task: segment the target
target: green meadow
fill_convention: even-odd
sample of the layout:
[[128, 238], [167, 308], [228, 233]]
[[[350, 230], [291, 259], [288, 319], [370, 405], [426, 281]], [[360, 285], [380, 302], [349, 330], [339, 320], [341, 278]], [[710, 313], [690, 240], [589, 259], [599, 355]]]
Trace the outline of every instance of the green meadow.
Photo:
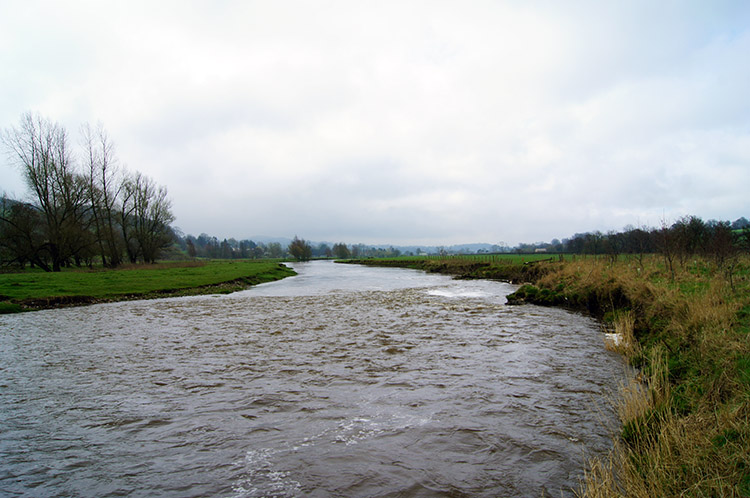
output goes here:
[[135, 265], [114, 270], [104, 269], [67, 269], [61, 272], [47, 272], [27, 270], [23, 272], [0, 274], [0, 313], [23, 311], [60, 306], [119, 300], [211, 293], [228, 293], [261, 283], [277, 280], [295, 274], [292, 270], [283, 265], [277, 260], [219, 260], [215, 261], [180, 262], [149, 265]]
[[432, 273], [443, 273], [453, 275], [459, 278], [477, 278], [503, 280], [511, 282], [525, 282], [531, 280], [544, 263], [558, 262], [574, 257], [555, 254], [499, 254], [453, 255], [405, 256], [380, 259], [376, 258], [341, 260], [340, 263], [360, 264], [369, 266], [400, 267], [423, 270]]

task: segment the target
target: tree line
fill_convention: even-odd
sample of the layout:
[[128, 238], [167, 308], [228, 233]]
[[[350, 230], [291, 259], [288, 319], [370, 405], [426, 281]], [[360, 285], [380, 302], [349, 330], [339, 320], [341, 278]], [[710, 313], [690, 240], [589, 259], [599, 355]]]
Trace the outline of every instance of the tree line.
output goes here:
[[302, 261], [318, 258], [331, 258], [342, 259], [380, 257], [395, 257], [401, 255], [401, 251], [391, 246], [387, 248], [381, 248], [359, 244], [348, 245], [343, 242], [331, 244], [323, 242], [315, 244], [297, 236], [287, 245], [283, 247], [280, 242], [273, 242], [265, 243], [248, 239], [225, 238], [221, 240], [214, 236], [203, 233], [198, 236], [181, 234], [176, 231], [175, 242], [181, 252], [191, 258], [224, 259], [244, 259], [281, 258], [289, 257]]
[[231, 238], [220, 240], [216, 237], [203, 233], [198, 236], [177, 234], [176, 243], [182, 252], [191, 258], [212, 259], [247, 259], [280, 258], [284, 257], [285, 251], [281, 244], [277, 242], [272, 242], [267, 244], [246, 239], [242, 240]]
[[128, 172], [119, 165], [112, 141], [101, 124], [95, 127], [85, 124], [81, 128], [80, 155], [76, 160], [67, 130], [62, 126], [38, 115], [28, 113], [22, 116], [19, 126], [3, 130], [1, 141], [14, 164], [19, 167], [29, 191], [29, 201], [13, 199], [4, 194], [0, 203], [0, 264], [24, 267], [28, 264], [50, 271], [60, 271], [62, 267], [88, 265], [98, 260], [106, 267], [115, 268], [125, 262], [155, 262], [165, 248], [171, 245], [174, 236], [170, 225], [174, 219], [166, 189], [139, 172]]
[[[536, 252], [605, 255], [616, 257], [622, 254], [629, 254], [641, 258], [646, 254], [661, 253], [668, 261], [683, 263], [692, 256], [699, 255], [712, 258], [723, 264], [733, 255], [743, 251], [750, 251], [750, 221], [743, 217], [732, 222], [711, 220], [705, 221], [696, 216], [685, 216], [670, 224], [664, 222], [658, 227], [626, 227], [621, 231], [575, 233], [572, 237], [531, 244], [523, 243], [515, 247], [493, 246], [493, 253], [532, 253]], [[178, 237], [178, 243], [184, 253], [192, 257], [233, 259], [290, 257], [300, 260], [319, 258], [354, 259], [365, 258], [388, 258], [403, 255], [414, 256], [412, 251], [405, 252], [392, 246], [386, 248], [361, 244], [348, 244], [341, 242], [331, 245], [324, 243], [313, 244], [297, 237], [286, 247], [278, 243], [265, 244], [248, 240], [225, 239], [221, 241], [206, 234], [195, 237], [191, 235]], [[437, 254], [450, 254], [449, 250], [442, 246], [435, 249]], [[416, 249], [416, 255], [427, 254], [420, 249]], [[480, 250], [480, 254], [488, 251]]]
[[[385, 248], [340, 242], [330, 246], [325, 243], [314, 245], [297, 237], [285, 248], [278, 241], [265, 244], [247, 240], [225, 239], [221, 241], [206, 234], [184, 236], [170, 226], [174, 219], [166, 189], [139, 172], [129, 172], [119, 164], [112, 141], [102, 126], [82, 125], [78, 159], [74, 153], [67, 130], [60, 125], [38, 115], [27, 113], [21, 117], [19, 125], [2, 131], [0, 141], [14, 164], [19, 167], [29, 191], [28, 200], [13, 199], [4, 194], [0, 200], [0, 266], [16, 265], [23, 268], [28, 264], [50, 271], [58, 271], [67, 266], [93, 265], [94, 261], [112, 269], [124, 263], [155, 262], [171, 245], [190, 258], [240, 259], [292, 257], [299, 260], [334, 257], [338, 259], [400, 256], [401, 250], [391, 247]], [[615, 258], [621, 254], [632, 254], [640, 257], [649, 253], [660, 253], [670, 269], [695, 255], [710, 257], [723, 267], [740, 251], [750, 251], [750, 222], [743, 217], [733, 222], [711, 220], [705, 221], [696, 216], [685, 216], [670, 224], [664, 220], [659, 227], [627, 227], [622, 231], [578, 233], [563, 240], [555, 239], [548, 243], [522, 244], [513, 249], [518, 252], [545, 252], [583, 254], [605, 254]]]
[[742, 252], [750, 252], [750, 221], [743, 217], [732, 222], [712, 220], [704, 221], [700, 217], [691, 215], [680, 218], [672, 224], [663, 221], [659, 227], [627, 227], [622, 231], [578, 233], [567, 239], [559, 240], [555, 239], [549, 243], [521, 244], [515, 249], [519, 252], [533, 252], [541, 250], [556, 253], [589, 254], [604, 254], [614, 258], [622, 254], [629, 254], [641, 258], [644, 254], [657, 253], [663, 256], [668, 267], [671, 271], [676, 263], [684, 265], [687, 260], [696, 256], [702, 256], [713, 260], [720, 266], [727, 264], [735, 256]]
[[399, 250], [391, 246], [387, 248], [380, 248], [363, 244], [353, 244], [350, 246], [343, 242], [336, 243], [331, 246], [325, 243], [321, 243], [316, 246], [311, 246], [310, 243], [295, 236], [288, 249], [290, 255], [296, 259], [301, 260], [307, 260], [315, 258], [355, 259], [364, 258], [381, 258], [398, 257], [403, 253]]

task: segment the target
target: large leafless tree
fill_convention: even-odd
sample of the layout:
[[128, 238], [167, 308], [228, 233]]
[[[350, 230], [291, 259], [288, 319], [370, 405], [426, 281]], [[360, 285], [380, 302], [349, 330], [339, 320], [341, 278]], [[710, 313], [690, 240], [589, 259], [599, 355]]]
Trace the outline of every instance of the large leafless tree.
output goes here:
[[116, 267], [121, 263], [122, 247], [120, 233], [117, 229], [117, 204], [123, 184], [114, 150], [114, 145], [102, 125], [98, 124], [95, 130], [90, 125], [86, 124], [82, 128], [82, 134], [87, 163], [87, 175], [89, 200], [103, 266]]
[[167, 191], [165, 187], [156, 185], [153, 180], [137, 172], [130, 180], [129, 188], [132, 196], [132, 233], [138, 245], [140, 255], [144, 261], [149, 262], [155, 261], [161, 249], [171, 242], [171, 234], [169, 226], [174, 220], [171, 210], [171, 203], [167, 196]]
[[60, 271], [62, 265], [68, 258], [76, 256], [85, 243], [82, 239], [83, 233], [80, 226], [86, 215], [86, 186], [75, 171], [69, 147], [68, 135], [63, 127], [40, 116], [29, 113], [23, 115], [19, 126], [10, 128], [3, 135], [3, 141], [21, 169], [25, 180], [35, 199], [35, 206], [42, 212], [46, 233], [46, 245], [52, 264], [53, 271]]

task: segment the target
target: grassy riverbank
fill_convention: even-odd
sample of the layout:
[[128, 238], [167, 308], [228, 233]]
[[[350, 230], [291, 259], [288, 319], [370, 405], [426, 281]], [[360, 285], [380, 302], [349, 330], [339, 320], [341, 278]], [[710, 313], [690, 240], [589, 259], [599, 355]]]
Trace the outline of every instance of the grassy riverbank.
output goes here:
[[745, 257], [732, 266], [717, 267], [713, 261], [690, 258], [675, 268], [674, 274], [666, 269], [661, 258], [655, 255], [642, 258], [571, 258], [565, 261], [510, 263], [472, 261], [471, 257], [440, 260], [411, 259], [362, 261], [366, 264], [409, 267], [451, 274], [464, 278], [492, 278], [529, 283], [508, 298], [513, 302], [560, 306], [591, 313], [619, 335], [620, 343], [614, 346], [642, 373], [623, 389], [617, 406], [621, 421], [613, 451], [607, 458], [591, 462], [579, 495], [590, 497], [750, 496], [750, 282], [750, 259]]
[[94, 270], [71, 269], [57, 273], [28, 270], [23, 272], [0, 274], [0, 313], [7, 313], [65, 306], [132, 299], [141, 299], [161, 297], [234, 292], [260, 283], [278, 280], [296, 273], [277, 261], [261, 260], [217, 260], [211, 261], [177, 262], [152, 265], [136, 265], [113, 270], [106, 269]]
[[533, 255], [476, 255], [433, 257], [403, 257], [383, 259], [358, 259], [339, 261], [345, 263], [387, 267], [399, 267], [417, 269], [432, 273], [440, 273], [452, 275], [458, 278], [494, 279], [517, 283], [533, 281], [541, 272], [546, 272], [546, 264], [555, 261], [559, 261], [559, 257], [545, 254]]

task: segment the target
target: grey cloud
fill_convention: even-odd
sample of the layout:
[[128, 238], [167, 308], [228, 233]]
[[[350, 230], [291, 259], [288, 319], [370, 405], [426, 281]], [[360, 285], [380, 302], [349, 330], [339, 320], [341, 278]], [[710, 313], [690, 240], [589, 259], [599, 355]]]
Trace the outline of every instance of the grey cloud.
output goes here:
[[[0, 126], [14, 125], [23, 111], [34, 110], [65, 123], [73, 133], [81, 122], [102, 120], [117, 144], [121, 161], [168, 186], [179, 226], [187, 232], [239, 237], [259, 233], [370, 242], [519, 242], [559, 238], [590, 229], [610, 229], [687, 214], [719, 218], [750, 216], [743, 187], [748, 181], [750, 110], [746, 89], [750, 83], [748, 7], [743, 1], [679, 5], [641, 1], [622, 3], [581, 1], [563, 3], [446, 2], [308, 3], [277, 4], [231, 1], [209, 6], [199, 2], [103, 4], [94, 12], [83, 2], [67, 2], [48, 11], [40, 3], [7, 4], [0, 8], [0, 61], [7, 76], [0, 83]], [[40, 30], [26, 31], [23, 24], [38, 17]], [[8, 167], [7, 182], [17, 184], [17, 173]]]

